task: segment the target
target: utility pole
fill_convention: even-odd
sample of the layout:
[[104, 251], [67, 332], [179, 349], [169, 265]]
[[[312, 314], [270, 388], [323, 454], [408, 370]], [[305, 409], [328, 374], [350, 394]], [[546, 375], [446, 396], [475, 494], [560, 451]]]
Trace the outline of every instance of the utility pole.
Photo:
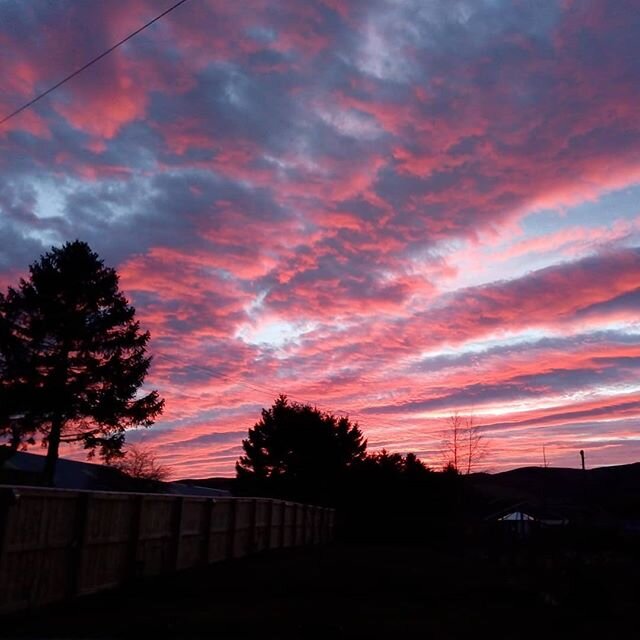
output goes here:
[[582, 470], [585, 471], [585, 457], [584, 450], [580, 450], [581, 462], [582, 466]]

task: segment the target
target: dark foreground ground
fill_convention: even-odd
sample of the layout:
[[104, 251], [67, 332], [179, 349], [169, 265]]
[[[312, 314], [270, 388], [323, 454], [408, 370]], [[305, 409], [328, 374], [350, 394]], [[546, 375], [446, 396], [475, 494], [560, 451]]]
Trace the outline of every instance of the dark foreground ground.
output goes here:
[[11, 638], [169, 638], [198, 637], [221, 638], [396, 638], [405, 636], [419, 638], [569, 638], [635, 636], [640, 632], [640, 585], [638, 555], [616, 551], [553, 555], [526, 552], [490, 554], [461, 548], [445, 550], [420, 546], [334, 544], [327, 547], [277, 551], [176, 576], [138, 584], [122, 590], [84, 598], [63, 606], [0, 620], [0, 636]]

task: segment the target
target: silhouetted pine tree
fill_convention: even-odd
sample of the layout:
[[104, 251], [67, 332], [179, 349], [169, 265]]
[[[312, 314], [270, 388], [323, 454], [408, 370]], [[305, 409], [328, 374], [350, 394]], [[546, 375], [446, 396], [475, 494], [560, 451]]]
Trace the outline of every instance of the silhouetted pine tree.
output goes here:
[[[0, 305], [1, 329], [0, 365], [1, 389], [5, 397], [17, 391], [9, 411], [13, 416], [12, 426], [19, 425], [20, 433], [13, 435], [22, 438], [38, 432], [47, 448], [45, 482], [52, 484], [60, 442], [80, 442], [93, 456], [96, 450], [107, 460], [119, 454], [127, 427], [150, 426], [163, 409], [164, 402], [155, 391], [138, 395], [152, 359], [145, 354], [150, 333], [141, 331], [134, 310], [119, 290], [116, 270], [106, 267], [85, 242], [76, 241], [53, 249], [31, 265], [29, 278], [21, 280], [17, 289], [10, 288]], [[0, 414], [6, 431], [9, 416]]]

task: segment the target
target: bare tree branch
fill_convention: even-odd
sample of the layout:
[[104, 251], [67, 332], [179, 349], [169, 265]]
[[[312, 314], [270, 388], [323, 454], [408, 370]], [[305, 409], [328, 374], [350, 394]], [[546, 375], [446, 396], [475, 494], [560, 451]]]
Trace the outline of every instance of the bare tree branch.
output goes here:
[[172, 473], [169, 467], [159, 464], [155, 456], [151, 451], [144, 448], [139, 445], [129, 445], [124, 456], [114, 461], [111, 465], [130, 477], [140, 479], [156, 481], [166, 481]]
[[445, 427], [441, 433], [441, 451], [443, 466], [455, 469], [459, 473], [470, 474], [486, 456], [488, 451], [488, 444], [479, 427], [476, 423], [473, 415], [461, 415], [456, 411], [447, 418]]

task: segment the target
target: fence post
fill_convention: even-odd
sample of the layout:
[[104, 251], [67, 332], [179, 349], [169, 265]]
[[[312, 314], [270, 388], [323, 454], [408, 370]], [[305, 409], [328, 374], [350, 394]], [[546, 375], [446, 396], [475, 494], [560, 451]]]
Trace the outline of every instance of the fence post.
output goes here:
[[251, 513], [249, 526], [248, 543], [248, 555], [252, 554], [256, 552], [257, 544], [256, 536], [257, 520], [258, 499], [253, 498], [255, 499], [251, 499]]
[[11, 511], [11, 507], [17, 503], [19, 499], [19, 494], [16, 489], [6, 488], [2, 488], [0, 491], [0, 560], [4, 555], [5, 545], [8, 537], [9, 523], [10, 522], [9, 513]]
[[173, 545], [170, 570], [179, 570], [179, 560], [182, 526], [182, 518], [184, 502], [184, 497], [178, 497], [174, 503], [171, 530], [171, 534]]
[[272, 529], [273, 525], [273, 506], [274, 500], [269, 498], [268, 505], [268, 516], [266, 520], [266, 532], [264, 544], [264, 549], [271, 550], [271, 541], [273, 533]]
[[279, 528], [280, 530], [279, 539], [279, 543], [278, 548], [284, 548], [285, 544], [286, 536], [286, 501], [281, 501], [281, 519]]
[[323, 544], [329, 543], [329, 527], [330, 509], [326, 507], [323, 514], [323, 521], [322, 532]]
[[203, 530], [204, 528], [202, 549], [201, 553], [202, 557], [202, 564], [206, 566], [209, 564], [210, 547], [211, 535], [211, 531], [213, 519], [213, 514], [215, 507], [215, 499], [212, 498], [207, 500], [205, 510], [205, 514], [203, 520]]
[[126, 573], [125, 580], [132, 580], [138, 576], [138, 554], [139, 542], [141, 534], [141, 528], [144, 499], [144, 495], [135, 495], [132, 497], [133, 503], [128, 541], [128, 549], [126, 565], [125, 569]]
[[0, 595], [3, 595], [3, 590], [8, 587], [7, 583], [9, 576], [4, 574], [4, 565], [6, 561], [8, 542], [8, 534], [11, 522], [10, 513], [11, 509], [19, 501], [19, 493], [14, 489], [7, 488], [5, 489], [0, 489]]
[[87, 538], [87, 532], [88, 516], [91, 494], [83, 492], [78, 495], [76, 501], [75, 518], [70, 562], [71, 566], [70, 587], [70, 596], [72, 597], [80, 594], [81, 588], [83, 559]]
[[311, 531], [310, 536], [308, 536], [310, 546], [317, 543], [316, 536], [317, 518], [318, 510], [318, 506], [314, 504], [311, 508], [311, 520], [310, 525]]
[[303, 508], [303, 522], [302, 541], [302, 545], [306, 547], [309, 526], [308, 523], [310, 506], [304, 503]]
[[303, 547], [307, 545], [307, 510], [310, 508], [306, 504], [302, 504], [302, 539], [301, 543]]
[[322, 544], [325, 542], [324, 535], [325, 518], [326, 508], [324, 507], [320, 507], [319, 516], [319, 520], [317, 530], [318, 528], [318, 541]]
[[227, 558], [233, 558], [235, 554], [236, 525], [237, 521], [237, 499], [231, 498], [230, 501], [230, 513], [228, 527], [229, 527], [227, 539]]
[[320, 507], [314, 504], [312, 514], [313, 514], [311, 526], [312, 527], [311, 540], [312, 546], [319, 543], [318, 537], [319, 511]]

